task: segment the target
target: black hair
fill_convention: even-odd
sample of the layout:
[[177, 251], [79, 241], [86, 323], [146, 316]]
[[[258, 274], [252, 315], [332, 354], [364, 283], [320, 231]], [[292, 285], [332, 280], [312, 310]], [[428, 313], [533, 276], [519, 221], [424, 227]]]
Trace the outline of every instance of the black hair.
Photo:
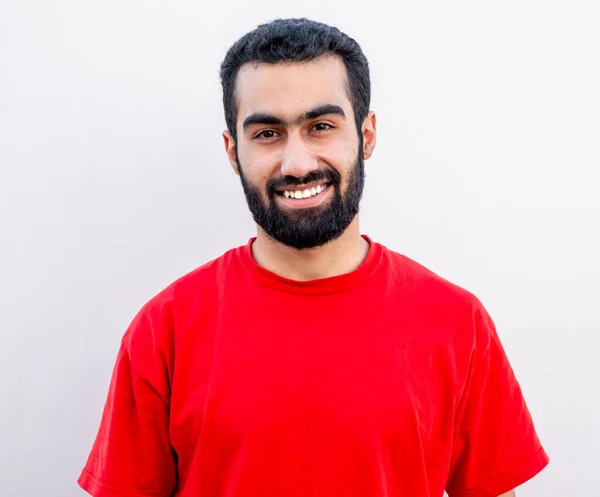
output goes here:
[[354, 40], [336, 28], [325, 24], [302, 18], [278, 19], [259, 26], [236, 41], [228, 51], [221, 65], [220, 74], [223, 93], [223, 104], [227, 129], [236, 140], [237, 101], [236, 96], [236, 77], [243, 64], [250, 63], [264, 63], [271, 64], [295, 62], [307, 62], [326, 55], [336, 55], [341, 58], [346, 68], [348, 84], [348, 92], [353, 108], [357, 130], [360, 136], [362, 124], [369, 111], [370, 101], [370, 79], [368, 62], [359, 44]]

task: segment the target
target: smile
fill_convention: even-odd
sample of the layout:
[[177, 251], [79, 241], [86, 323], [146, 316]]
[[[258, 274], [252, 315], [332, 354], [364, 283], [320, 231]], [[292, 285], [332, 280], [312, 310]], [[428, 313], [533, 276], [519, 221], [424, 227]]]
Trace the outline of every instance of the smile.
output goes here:
[[327, 189], [331, 185], [327, 183], [328, 184], [323, 184], [317, 185], [311, 188], [307, 188], [302, 190], [294, 190], [288, 189], [278, 192], [278, 193], [286, 198], [299, 199], [304, 199], [314, 197], [320, 194]]

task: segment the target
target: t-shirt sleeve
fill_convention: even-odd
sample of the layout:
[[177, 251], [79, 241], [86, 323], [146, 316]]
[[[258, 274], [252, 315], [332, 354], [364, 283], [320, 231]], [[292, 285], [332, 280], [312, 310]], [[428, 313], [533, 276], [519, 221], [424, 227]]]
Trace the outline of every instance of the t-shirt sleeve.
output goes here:
[[450, 497], [496, 497], [522, 484], [537, 474], [548, 464], [549, 460], [537, 436], [532, 419], [521, 390], [498, 336], [493, 322], [483, 307], [478, 306], [473, 316], [476, 345], [471, 357], [469, 373], [457, 411], [455, 426], [455, 436], [447, 492]]
[[145, 317], [138, 316], [124, 337], [119, 350], [98, 432], [86, 464], [78, 480], [79, 485], [93, 497], [164, 497], [172, 495], [175, 487], [176, 475], [175, 461], [169, 439], [169, 386], [168, 375], [165, 371], [165, 361], [157, 347], [151, 326]]

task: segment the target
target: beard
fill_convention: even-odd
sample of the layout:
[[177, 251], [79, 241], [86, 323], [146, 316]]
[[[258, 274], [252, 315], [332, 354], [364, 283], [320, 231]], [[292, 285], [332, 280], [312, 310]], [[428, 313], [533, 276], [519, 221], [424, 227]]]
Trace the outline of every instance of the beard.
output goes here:
[[[285, 245], [295, 249], [310, 249], [324, 245], [340, 237], [351, 223], [358, 213], [365, 181], [364, 160], [361, 145], [356, 160], [348, 175], [346, 191], [342, 194], [341, 187], [341, 178], [338, 172], [332, 169], [312, 171], [303, 177], [285, 176], [270, 179], [266, 186], [267, 204], [259, 188], [249, 182], [243, 173], [243, 168], [236, 153], [240, 177], [248, 206], [255, 221], [269, 237]], [[277, 192], [285, 187], [297, 186], [318, 181], [326, 181], [333, 190], [333, 198], [322, 205], [291, 210], [281, 208], [276, 199]]]

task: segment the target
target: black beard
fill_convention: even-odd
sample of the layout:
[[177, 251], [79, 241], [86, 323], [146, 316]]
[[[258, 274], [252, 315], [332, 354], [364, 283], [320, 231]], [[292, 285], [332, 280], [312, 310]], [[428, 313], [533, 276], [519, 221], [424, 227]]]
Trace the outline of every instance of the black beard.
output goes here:
[[[241, 180], [247, 203], [255, 221], [269, 237], [287, 246], [297, 249], [308, 249], [324, 245], [340, 237], [357, 215], [365, 181], [364, 161], [361, 144], [357, 158], [349, 174], [346, 192], [342, 196], [341, 189], [341, 179], [337, 171], [330, 169], [313, 171], [302, 178], [287, 176], [272, 179], [267, 183], [266, 190], [268, 201], [266, 206], [263, 196], [258, 188], [248, 182], [243, 173], [243, 169], [235, 151]], [[283, 187], [305, 184], [317, 181], [328, 181], [333, 191], [333, 198], [323, 205], [291, 211], [281, 209], [276, 200], [277, 191]]]

